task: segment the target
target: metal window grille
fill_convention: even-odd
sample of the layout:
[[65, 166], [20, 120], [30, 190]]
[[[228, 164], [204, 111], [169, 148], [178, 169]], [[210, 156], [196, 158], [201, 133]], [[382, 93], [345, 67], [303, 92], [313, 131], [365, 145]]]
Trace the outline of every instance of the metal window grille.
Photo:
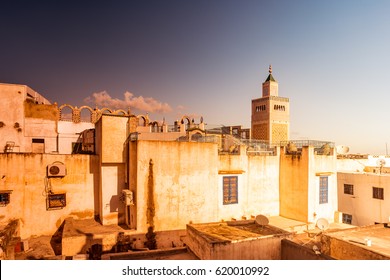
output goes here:
[[238, 202], [238, 176], [224, 176], [223, 179], [223, 203], [224, 205], [231, 204], [237, 204]]
[[57, 209], [61, 209], [65, 207], [66, 205], [66, 194], [64, 193], [60, 194], [48, 194], [47, 199], [47, 210]]
[[328, 177], [326, 176], [321, 176], [320, 179], [320, 184], [319, 203], [322, 204], [328, 203]]
[[354, 186], [350, 184], [344, 184], [344, 194], [348, 194], [353, 195], [354, 193]]

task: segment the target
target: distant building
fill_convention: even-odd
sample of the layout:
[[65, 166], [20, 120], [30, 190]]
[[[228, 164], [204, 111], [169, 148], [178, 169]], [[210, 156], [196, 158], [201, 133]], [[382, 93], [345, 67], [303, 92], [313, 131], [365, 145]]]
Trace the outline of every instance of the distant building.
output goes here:
[[44, 97], [26, 85], [6, 84], [0, 84], [1, 109], [0, 112], [0, 142], [1, 152], [42, 153], [49, 153], [57, 150], [57, 130], [56, 123], [58, 119], [58, 114], [57, 105], [53, 105]]
[[269, 68], [269, 74], [262, 86], [262, 97], [257, 99], [252, 100], [251, 130], [253, 139], [264, 140], [270, 143], [275, 143], [289, 140], [289, 127], [290, 123], [289, 116], [289, 99], [284, 97], [279, 97], [278, 90], [278, 82], [273, 78], [271, 65]]
[[338, 186], [338, 208], [340, 212], [340, 221], [357, 226], [365, 226], [377, 223], [386, 223], [390, 222], [390, 158], [383, 156], [362, 156], [351, 155], [341, 157], [337, 160], [338, 172], [337, 176]]

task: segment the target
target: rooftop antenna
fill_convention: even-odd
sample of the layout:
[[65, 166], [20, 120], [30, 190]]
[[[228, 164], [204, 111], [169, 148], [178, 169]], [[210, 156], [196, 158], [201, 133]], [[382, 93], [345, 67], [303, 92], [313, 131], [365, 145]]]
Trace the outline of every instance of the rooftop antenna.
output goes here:
[[379, 167], [380, 173], [380, 174], [382, 173], [382, 169], [385, 164], [386, 164], [386, 160], [382, 158], [379, 158], [376, 162], [377, 166]]

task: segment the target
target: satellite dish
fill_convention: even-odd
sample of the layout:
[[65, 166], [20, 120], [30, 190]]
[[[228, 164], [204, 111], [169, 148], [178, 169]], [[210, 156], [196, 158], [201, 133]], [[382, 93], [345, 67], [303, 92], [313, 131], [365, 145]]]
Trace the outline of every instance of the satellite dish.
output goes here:
[[327, 219], [323, 218], [319, 218], [317, 221], [316, 226], [322, 231], [323, 231], [329, 228], [329, 223]]
[[296, 143], [294, 143], [290, 141], [289, 143], [288, 141], [287, 148], [287, 153], [297, 153], [297, 148], [295, 144]]
[[379, 158], [376, 162], [377, 166], [382, 167], [386, 164], [386, 160], [382, 158]]
[[255, 219], [255, 221], [258, 225], [265, 226], [269, 224], [269, 221], [267, 217], [263, 215], [257, 215]]
[[318, 246], [314, 245], [313, 246], [312, 248], [315, 253], [315, 254], [320, 255], [321, 253], [320, 248], [319, 250]]
[[341, 145], [340, 145], [336, 147], [336, 153], [342, 155], [343, 155], [349, 152], [349, 147]]

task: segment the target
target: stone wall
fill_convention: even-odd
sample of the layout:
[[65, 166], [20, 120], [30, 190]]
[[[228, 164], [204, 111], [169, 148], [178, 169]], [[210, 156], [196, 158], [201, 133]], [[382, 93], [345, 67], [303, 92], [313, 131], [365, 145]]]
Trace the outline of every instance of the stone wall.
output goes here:
[[[0, 223], [5, 223], [11, 219], [20, 219], [20, 230], [21, 238], [27, 238], [33, 235], [52, 235], [62, 223], [66, 217], [71, 216], [77, 218], [94, 218], [97, 203], [95, 192], [97, 190], [98, 178], [98, 157], [87, 155], [60, 155], [38, 154], [13, 154], [0, 154], [0, 191], [10, 191], [10, 203], [0, 208]], [[47, 201], [49, 193], [66, 193], [66, 206], [53, 210], [47, 209]], [[47, 165], [60, 162], [66, 166], [66, 176], [50, 178], [47, 175]]]

